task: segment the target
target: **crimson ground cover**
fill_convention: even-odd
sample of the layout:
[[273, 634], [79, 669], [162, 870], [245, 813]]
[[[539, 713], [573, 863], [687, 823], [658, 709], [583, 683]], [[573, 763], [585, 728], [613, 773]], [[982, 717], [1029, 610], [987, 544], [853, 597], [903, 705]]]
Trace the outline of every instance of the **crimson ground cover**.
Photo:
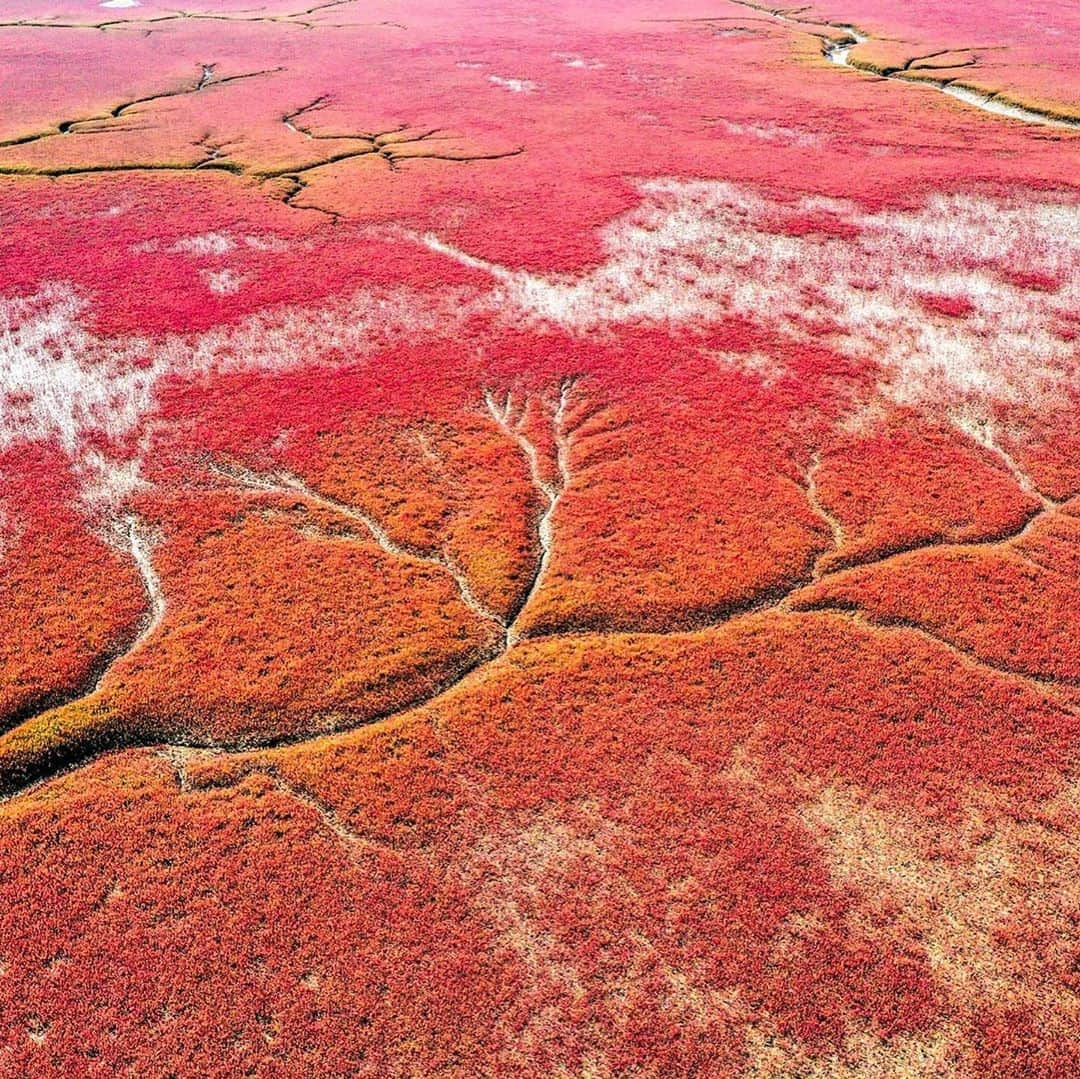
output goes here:
[[224, 0], [192, 9], [19, 1], [0, 17], [0, 838], [0, 1075], [354, 1076], [1061, 1076], [1077, 1071], [1080, 474], [1075, 13], [1065, 3], [772, 8], [751, 4], [271, 3], [252, 9]]

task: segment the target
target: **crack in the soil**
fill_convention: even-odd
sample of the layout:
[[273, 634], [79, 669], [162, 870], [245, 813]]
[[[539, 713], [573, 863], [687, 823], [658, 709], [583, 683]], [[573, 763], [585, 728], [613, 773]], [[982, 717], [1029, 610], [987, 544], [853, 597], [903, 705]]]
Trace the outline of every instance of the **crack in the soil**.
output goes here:
[[306, 30], [384, 27], [403, 30], [408, 29], [404, 24], [391, 20], [351, 23], [330, 23], [313, 20], [309, 17], [323, 11], [352, 4], [358, 0], [329, 0], [310, 8], [297, 12], [268, 15], [179, 11], [145, 18], [115, 18], [93, 22], [63, 22], [56, 20], [36, 20], [28, 19], [0, 21], [0, 29], [43, 29], [94, 30], [104, 32], [123, 29], [135, 29], [148, 36], [160, 29], [163, 24], [186, 21], [247, 24], [258, 23], [296, 26]]
[[204, 154], [204, 159], [195, 165], [194, 169], [217, 168], [233, 172], [232, 163], [227, 160], [228, 148], [238, 141], [234, 139], [214, 140], [211, 133], [207, 132], [198, 139], [193, 145]]
[[302, 128], [295, 124], [294, 121], [307, 114], [325, 106], [329, 100], [329, 94], [321, 94], [308, 103], [282, 116], [282, 122], [287, 129], [295, 133], [302, 134], [309, 139], [324, 138], [328, 136], [315, 136], [306, 128]]
[[[822, 553], [815, 562], [814, 581], [847, 571], [884, 564], [891, 560], [923, 550], [944, 549], [972, 550], [1013, 543], [1021, 539], [1045, 516], [1059, 511], [1063, 503], [1045, 494], [1009, 453], [999, 443], [992, 427], [987, 421], [969, 422], [960, 417], [952, 416], [953, 423], [960, 432], [997, 457], [1022, 492], [1041, 502], [1041, 507], [1028, 516], [1018, 528], [989, 534], [982, 538], [968, 540], [936, 539], [932, 541], [877, 547], [861, 556], [844, 557], [841, 553], [845, 539], [843, 525], [821, 504], [816, 483], [816, 475], [821, 466], [820, 453], [815, 453], [803, 488], [814, 512], [829, 524], [833, 538], [833, 549]], [[832, 568], [824, 576], [817, 571], [817, 565], [827, 557], [832, 563]], [[1028, 558], [1021, 551], [1015, 551], [1019, 557]]]
[[977, 652], [935, 632], [918, 621], [898, 616], [876, 616], [860, 608], [856, 602], [822, 600], [804, 605], [791, 613], [798, 614], [823, 613], [841, 615], [858, 625], [876, 632], [887, 631], [906, 631], [915, 633], [947, 649], [961, 660], [996, 673], [1034, 683], [1045, 689], [1080, 687], [1080, 678], [1042, 674], [1000, 662], [995, 663], [981, 656]]
[[527, 435], [526, 426], [529, 416], [530, 399], [526, 398], [519, 412], [515, 410], [512, 393], [508, 391], [500, 405], [490, 390], [484, 390], [485, 405], [491, 418], [502, 432], [517, 445], [527, 463], [532, 484], [544, 505], [536, 524], [538, 551], [533, 573], [528, 585], [515, 605], [507, 624], [507, 647], [512, 647], [519, 638], [517, 623], [542, 584], [550, 559], [553, 542], [553, 516], [560, 500], [571, 481], [569, 459], [571, 434], [565, 428], [566, 408], [576, 380], [568, 377], [562, 381], [551, 422], [556, 452], [556, 477], [554, 481], [544, 478], [536, 445]]
[[350, 858], [354, 858], [359, 850], [374, 853], [380, 852], [383, 848], [353, 830], [342, 818], [334, 807], [318, 797], [309, 790], [299, 787], [283, 778], [277, 769], [272, 767], [258, 770], [269, 778], [278, 792], [314, 814], [325, 831], [329, 832], [344, 849]]
[[935, 539], [908, 545], [897, 545], [876, 549], [864, 559], [856, 558], [849, 560], [833, 558], [834, 567], [815, 580], [825, 581], [842, 573], [886, 565], [892, 561], [925, 551], [944, 551], [957, 552], [980, 551], [990, 548], [1010, 545], [1025, 537], [1031, 529], [1047, 515], [1056, 512], [1057, 505], [1053, 503], [1033, 512], [1019, 528], [991, 534], [979, 539], [956, 541], [946, 538]]
[[[174, 172], [216, 170], [251, 178], [263, 186], [280, 181], [288, 186], [272, 196], [290, 209], [314, 211], [326, 215], [334, 225], [342, 218], [339, 212], [313, 203], [296, 201], [308, 187], [307, 174], [331, 165], [363, 157], [374, 157], [385, 163], [390, 172], [397, 172], [404, 161], [434, 160], [466, 164], [508, 158], [524, 153], [523, 144], [509, 150], [484, 152], [425, 152], [416, 148], [442, 141], [458, 141], [457, 135], [442, 134], [443, 128], [416, 129], [406, 122], [382, 131], [347, 134], [320, 134], [294, 121], [323, 107], [330, 99], [325, 93], [282, 117], [282, 123], [292, 132], [312, 142], [355, 142], [359, 145], [282, 167], [261, 168], [229, 159], [223, 152], [235, 139], [214, 143], [207, 134], [193, 145], [204, 154], [197, 162], [162, 162], [74, 165], [0, 165], [0, 175], [54, 179], [88, 174], [157, 171]], [[126, 101], [104, 113], [85, 118], [62, 121], [49, 130], [0, 141], [0, 149], [25, 145], [64, 135], [104, 134], [146, 129], [114, 124], [135, 106], [169, 98], [193, 94], [247, 78], [280, 72], [282, 67], [215, 78], [215, 64], [201, 64], [199, 77], [192, 85]]]
[[147, 610], [140, 631], [126, 651], [130, 653], [136, 649], [154, 633], [164, 617], [166, 603], [159, 578], [154, 567], [151, 555], [152, 543], [142, 531], [140, 523], [136, 517], [129, 515], [126, 525], [130, 554], [139, 573], [147, 600]]
[[[287, 472], [259, 473], [239, 464], [212, 459], [207, 466], [215, 473], [251, 491], [297, 497], [343, 518], [360, 523], [379, 547], [392, 556], [419, 561], [441, 569], [453, 579], [463, 604], [481, 619], [498, 624], [504, 636], [499, 656], [519, 641], [518, 624], [521, 616], [542, 585], [553, 547], [553, 517], [560, 500], [572, 480], [569, 458], [573, 433], [596, 413], [588, 413], [572, 431], [566, 424], [566, 412], [577, 379], [565, 377], [560, 384], [558, 398], [551, 407], [550, 425], [555, 451], [555, 479], [546, 479], [537, 446], [526, 431], [534, 400], [527, 395], [518, 407], [511, 392], [507, 392], [499, 404], [491, 390], [482, 391], [487, 412], [501, 432], [517, 445], [528, 466], [530, 479], [542, 506], [535, 523], [536, 555], [533, 571], [525, 587], [503, 615], [483, 603], [474, 592], [464, 571], [443, 551], [425, 550], [397, 542], [370, 514], [314, 490], [301, 479]], [[486, 656], [489, 662], [498, 656]]]
[[371, 539], [385, 552], [396, 558], [424, 563], [440, 569], [453, 579], [463, 604], [479, 618], [506, 628], [502, 617], [477, 598], [461, 568], [442, 551], [429, 551], [396, 542], [375, 518], [356, 507], [340, 502], [313, 489], [298, 477], [287, 472], [258, 473], [241, 465], [219, 461], [211, 461], [208, 466], [213, 472], [249, 490], [301, 499], [341, 517], [361, 524]]
[[[283, 472], [259, 474], [241, 465], [210, 461], [213, 472], [248, 490], [300, 499], [362, 526], [369, 537], [388, 554], [437, 566], [453, 578], [463, 602], [480, 617], [496, 623], [504, 630], [500, 645], [465, 658], [435, 686], [385, 713], [326, 729], [303, 731], [272, 739], [243, 741], [227, 746], [211, 742], [174, 739], [164, 748], [167, 758], [177, 762], [171, 751], [251, 752], [295, 744], [361, 724], [367, 726], [397, 718], [417, 708], [431, 705], [474, 675], [481, 678], [522, 641], [516, 625], [543, 583], [553, 547], [553, 514], [572, 480], [570, 457], [573, 436], [595, 413], [588, 413], [570, 428], [565, 415], [576, 380], [568, 377], [561, 382], [557, 401], [547, 403], [554, 451], [554, 476], [546, 477], [538, 447], [527, 433], [532, 398], [517, 406], [510, 392], [499, 399], [491, 390], [484, 390], [484, 404], [494, 424], [520, 449], [542, 509], [535, 524], [537, 553], [533, 576], [505, 618], [476, 600], [465, 574], [441, 552], [420, 551], [397, 542], [369, 514], [315, 491], [299, 478]], [[901, 618], [873, 620], [853, 602], [800, 599], [800, 594], [849, 572], [886, 565], [894, 559], [932, 550], [975, 551], [1015, 544], [1041, 519], [1060, 512], [1060, 504], [1043, 496], [1043, 503], [1020, 528], [963, 544], [935, 541], [883, 553], [861, 564], [839, 565], [825, 573], [819, 571], [820, 554], [798, 578], [766, 587], [745, 601], [732, 600], [700, 609], [698, 617], [655, 632], [566, 626], [538, 635], [535, 640], [593, 636], [608, 638], [666, 636], [719, 628], [771, 613], [796, 616], [835, 612], [876, 630], [906, 629], [933, 640], [964, 660], [1000, 674], [1025, 681], [1066, 711], [1075, 712], [1072, 702], [1059, 700], [1053, 692], [1080, 683], [994, 664], [914, 621]], [[111, 731], [106, 739], [88, 751], [85, 746], [59, 761], [55, 755], [34, 765], [20, 764], [15, 774], [0, 775], [0, 802], [16, 797], [65, 772], [72, 771], [111, 750], [139, 744], [137, 737], [126, 740], [121, 732]], [[166, 605], [150, 556], [150, 546], [135, 518], [127, 518], [129, 550], [143, 580], [148, 606], [141, 630], [116, 659], [133, 653], [158, 626]], [[843, 526], [820, 503], [815, 479], [822, 459], [816, 451], [805, 474], [804, 492], [811, 508], [830, 528], [836, 549], [843, 541]], [[987, 446], [1002, 456], [1020, 487], [1038, 493], [1033, 483], [995, 443], [991, 432]], [[67, 704], [91, 698], [115, 659], [105, 666], [93, 687]], [[178, 783], [184, 790], [189, 781], [177, 764]], [[46, 712], [28, 718], [27, 723], [48, 716]]]
[[815, 559], [812, 573], [815, 579], [820, 578], [820, 564], [827, 555], [840, 551], [844, 544], [845, 538], [842, 522], [826, 509], [820, 500], [816, 478], [822, 462], [820, 452], [815, 452], [810, 465], [805, 474], [805, 493], [812, 510], [830, 529], [832, 544], [831, 550], [823, 552]]
[[347, 133], [320, 133], [295, 121], [325, 107], [330, 101], [329, 95], [323, 94], [281, 117], [285, 128], [309, 141], [358, 142], [361, 146], [331, 153], [308, 163], [271, 170], [252, 170], [253, 175], [264, 181], [281, 178], [300, 184], [302, 175], [320, 168], [358, 157], [373, 156], [383, 160], [390, 171], [397, 171], [401, 161], [428, 159], [467, 163], [486, 160], [496, 160], [516, 156], [524, 152], [524, 145], [505, 151], [452, 153], [417, 152], [415, 147], [441, 141], [458, 141], [456, 135], [443, 133], [443, 128], [416, 129], [406, 121], [383, 131]]
[[[518, 414], [510, 394], [490, 414], [502, 431], [514, 441], [527, 459], [531, 479], [545, 505], [536, 523], [537, 561], [531, 581], [504, 618], [477, 598], [464, 572], [445, 553], [421, 550], [396, 542], [379, 522], [363, 511], [314, 490], [301, 479], [286, 472], [258, 473], [241, 464], [209, 460], [210, 471], [249, 491], [298, 499], [363, 527], [368, 537], [392, 557], [417, 561], [440, 569], [453, 579], [463, 604], [481, 619], [497, 624], [501, 631], [498, 647], [482, 649], [458, 663], [435, 688], [422, 691], [416, 698], [383, 715], [367, 716], [359, 723], [376, 723], [428, 702], [458, 686], [468, 675], [504, 656], [518, 641], [517, 620], [542, 583], [553, 540], [551, 519], [558, 501], [571, 479], [569, 459], [571, 431], [565, 427], [565, 414], [576, 379], [568, 378], [561, 381], [558, 398], [551, 407], [552, 438], [555, 445], [555, 481], [545, 480], [537, 449], [524, 428], [532, 401], [527, 397]], [[0, 800], [29, 789], [98, 755], [78, 744], [65, 755], [53, 747], [41, 751], [40, 760], [20, 762], [15, 775], [0, 776]], [[142, 630], [117, 658], [133, 653], [157, 627], [164, 613], [165, 600], [151, 562], [148, 546], [132, 517], [128, 531], [132, 557], [143, 579], [149, 607]], [[253, 743], [240, 742], [230, 750], [241, 751], [307, 740], [314, 736], [312, 731], [280, 739]], [[90, 690], [64, 702], [63, 707], [92, 699], [116, 659], [103, 665], [102, 673]], [[137, 736], [125, 739], [122, 732], [110, 731], [104, 740], [110, 749], [139, 742]], [[204, 748], [178, 739], [169, 741], [174, 748]], [[46, 721], [51, 710], [28, 717], [26, 722]], [[484, 394], [491, 411], [495, 395]]]
[[[331, 834], [352, 859], [359, 849], [377, 853], [384, 848], [353, 830], [334, 807], [310, 791], [285, 779], [274, 765], [270, 764], [245, 774], [265, 776], [270, 781], [277, 792], [314, 814], [323, 830]], [[180, 794], [191, 794], [204, 789], [192, 783], [188, 770], [189, 759], [196, 755], [206, 758], [219, 755], [226, 751], [218, 749], [206, 750], [171, 744], [155, 749], [157, 755], [170, 765]]]
[[[279, 67], [240, 73], [219, 78], [213, 77], [217, 65], [202, 63], [198, 77], [189, 85], [126, 100], [99, 114], [58, 122], [53, 128], [0, 141], [0, 149], [30, 144], [59, 136], [84, 134], [83, 125], [104, 124], [108, 126], [93, 128], [90, 133], [130, 130], [112, 125], [110, 121], [122, 118], [132, 108], [160, 100], [202, 93], [209, 89], [256, 77], [278, 73], [284, 69]], [[4, 167], [0, 172], [49, 175], [60, 175], [75, 171], [107, 171], [128, 168], [150, 168], [167, 166], [126, 166], [125, 165], [66, 169]]]
[[[1004, 48], [1000, 46], [987, 46], [983, 47], [963, 47], [942, 49], [926, 54], [907, 58], [900, 67], [887, 67], [882, 69], [882, 73], [887, 75], [924, 70], [948, 70], [962, 67], [977, 66], [979, 62], [979, 54]], [[966, 54], [972, 54], [965, 60], [961, 62], [937, 64], [931, 64], [926, 61], [944, 56]]]
[[[1080, 118], [1050, 109], [1043, 109], [1007, 98], [1001, 91], [986, 92], [977, 86], [963, 83], [956, 77], [938, 79], [920, 76], [921, 71], [978, 66], [978, 55], [955, 65], [915, 67], [915, 63], [950, 53], [982, 52], [1001, 47], [943, 49], [911, 58], [901, 65], [880, 66], [851, 58], [851, 52], [857, 46], [873, 40], [870, 35], [851, 24], [802, 16], [810, 7], [773, 8], [746, 0], [727, 0], [733, 4], [756, 11], [790, 25], [820, 41], [823, 56], [833, 64], [892, 81], [912, 82], [931, 87], [990, 114], [1019, 120], [1027, 123], [1080, 130]], [[841, 31], [840, 35], [808, 28], [823, 27]]]
[[1001, 444], [992, 423], [986, 420], [972, 421], [962, 416], [952, 416], [954, 424], [961, 432], [1000, 460], [1017, 484], [1025, 493], [1041, 502], [1044, 510], [1054, 510], [1062, 504], [1044, 493], [1012, 456]]
[[190, 793], [193, 789], [187, 770], [188, 759], [190, 751], [186, 747], [169, 745], [156, 750], [159, 757], [168, 762], [173, 771], [179, 791], [183, 793]]
[[146, 602], [144, 613], [134, 628], [134, 633], [100, 655], [91, 665], [81, 686], [69, 691], [53, 691], [45, 693], [1, 718], [4, 731], [9, 730], [50, 711], [93, 696], [98, 690], [106, 675], [117, 662], [133, 652], [154, 632], [163, 617], [165, 601], [151, 557], [152, 541], [136, 516], [130, 515], [123, 519], [112, 522], [110, 542], [129, 556], [139, 575]]

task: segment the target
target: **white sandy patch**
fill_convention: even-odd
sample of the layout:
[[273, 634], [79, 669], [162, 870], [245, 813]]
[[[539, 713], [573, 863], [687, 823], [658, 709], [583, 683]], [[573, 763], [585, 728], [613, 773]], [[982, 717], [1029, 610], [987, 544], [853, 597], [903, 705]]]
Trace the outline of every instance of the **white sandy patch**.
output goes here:
[[785, 370], [775, 357], [759, 350], [747, 353], [724, 350], [706, 349], [703, 353], [719, 365], [753, 373], [759, 377], [764, 385], [770, 386], [780, 377], [785, 374]]
[[[583, 274], [542, 275], [492, 264], [427, 235], [426, 246], [491, 275], [491, 287], [433, 293], [403, 289], [361, 293], [324, 306], [275, 309], [207, 333], [156, 340], [98, 336], [85, 329], [85, 299], [65, 285], [47, 285], [33, 295], [0, 298], [0, 450], [21, 439], [54, 441], [69, 455], [82, 478], [83, 498], [91, 506], [114, 506], [139, 484], [139, 462], [90, 447], [144, 436], [164, 377], [189, 378], [240, 369], [278, 371], [313, 364], [328, 355], [358, 357], [420, 333], [448, 334], [477, 311], [493, 312], [512, 323], [585, 332], [644, 321], [706, 325], [729, 316], [753, 319], [798, 341], [826, 343], [843, 355], [878, 365], [883, 394], [942, 416], [967, 415], [982, 423], [1001, 402], [1057, 403], [1066, 387], [1080, 389], [1080, 357], [1062, 329], [1080, 306], [1080, 210], [1059, 202], [1019, 203], [956, 195], [935, 195], [917, 210], [868, 213], [850, 202], [816, 197], [779, 203], [745, 187], [711, 181], [658, 180], [643, 184], [641, 205], [603, 230], [604, 262]], [[212, 231], [174, 244], [196, 257], [225, 255], [238, 245], [230, 235]], [[808, 217], [833, 218], [856, 231], [851, 237], [823, 231], [787, 236], [776, 228]], [[716, 362], [741, 364], [767, 381], [783, 372], [766, 354], [739, 357], [723, 353]], [[953, 318], [926, 309], [926, 296], [954, 297], [971, 305], [970, 312]], [[207, 285], [225, 292], [243, 283], [232, 269], [205, 270]], [[1040, 274], [1060, 284], [1049, 290], [1027, 288], [1009, 278], [1017, 269]]]
[[493, 75], [488, 75], [488, 81], [497, 86], [511, 92], [524, 93], [532, 93], [539, 89], [538, 84], [531, 80]]
[[235, 250], [237, 245], [234, 239], [226, 233], [220, 232], [208, 232], [181, 238], [167, 249], [172, 253], [181, 253], [196, 256], [220, 256]]
[[149, 369], [139, 363], [140, 341], [119, 339], [106, 344], [85, 331], [80, 320], [86, 305], [69, 287], [51, 284], [28, 298], [9, 298], [0, 302], [0, 418], [0, 449], [20, 437], [32, 440], [56, 439], [64, 451], [75, 456], [85, 433], [96, 429], [120, 434], [131, 429], [146, 407], [151, 375]]
[[231, 268], [210, 271], [201, 271], [201, 275], [205, 281], [209, 290], [217, 295], [229, 295], [237, 293], [246, 277]]
[[765, 141], [802, 147], [817, 145], [822, 141], [820, 136], [814, 133], [781, 125], [769, 120], [759, 123], [749, 123], [733, 122], [721, 117], [714, 121], [730, 135], [750, 137]]
[[102, 8], [109, 9], [124, 9], [140, 7], [140, 0], [104, 0], [98, 5]]
[[[184, 378], [241, 370], [281, 371], [310, 364], [328, 352], [357, 358], [415, 333], [431, 333], [467, 315], [474, 297], [455, 289], [437, 296], [405, 289], [361, 293], [326, 307], [282, 309], [251, 316], [235, 325], [189, 336], [174, 336], [155, 341], [135, 336], [100, 337], [85, 329], [86, 300], [65, 284], [50, 284], [28, 297], [0, 298], [0, 451], [22, 440], [55, 442], [69, 457], [81, 479], [82, 500], [90, 511], [112, 509], [140, 485], [141, 456], [147, 448], [146, 422], [155, 410], [157, 385], [168, 375]], [[136, 453], [114, 456], [99, 447], [102, 441], [127, 439], [140, 432], [143, 437]]]
[[593, 70], [603, 69], [606, 65], [601, 61], [576, 54], [568, 53], [556, 52], [551, 55], [561, 63], [568, 67], [576, 69]]
[[250, 249], [260, 252], [280, 253], [289, 249], [289, 243], [280, 237], [271, 235], [248, 234], [243, 237], [244, 244]]
[[[771, 201], [751, 189], [716, 181], [657, 180], [643, 184], [643, 204], [605, 230], [606, 261], [586, 274], [546, 276], [502, 267], [468, 255], [428, 234], [423, 242], [471, 267], [485, 269], [500, 283], [496, 298], [511, 320], [529, 319], [578, 331], [643, 320], [706, 323], [731, 315], [758, 319], [798, 340], [823, 340], [845, 355], [874, 361], [884, 369], [882, 389], [896, 401], [927, 404], [972, 399], [982, 403], [1057, 398], [1063, 384], [1080, 387], [1078, 349], [1059, 336], [1058, 329], [1080, 306], [1080, 209], [1062, 204], [1010, 204], [968, 196], [939, 194], [916, 211], [867, 213], [851, 203], [813, 198], [784, 203]], [[825, 212], [857, 230], [854, 236], [828, 234], [788, 235], [762, 227]], [[947, 295], [970, 302], [972, 313], [954, 318], [926, 311], [925, 295]], [[1033, 290], [1010, 282], [1009, 274], [1020, 268], [1062, 282], [1056, 291]]]
[[[210, 232], [181, 238], [163, 249], [161, 240], [151, 238], [131, 245], [132, 254], [155, 253], [163, 250], [169, 254], [183, 254], [193, 257], [219, 257], [232, 252], [240, 246], [239, 242], [226, 232]], [[250, 250], [258, 252], [280, 253], [289, 249], [290, 243], [281, 237], [270, 234], [246, 234], [239, 239]]]

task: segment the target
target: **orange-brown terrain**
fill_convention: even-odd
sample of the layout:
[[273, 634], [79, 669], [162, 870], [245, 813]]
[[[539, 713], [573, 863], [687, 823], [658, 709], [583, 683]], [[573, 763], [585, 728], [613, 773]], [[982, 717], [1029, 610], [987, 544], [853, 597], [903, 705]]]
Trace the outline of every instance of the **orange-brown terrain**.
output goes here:
[[1080, 1065], [1080, 12], [1069, 2], [866, 0], [775, 9], [747, 1], [209, 0], [183, 12], [157, 0], [7, 0], [0, 26], [0, 1077], [695, 1079], [1076, 1076]]

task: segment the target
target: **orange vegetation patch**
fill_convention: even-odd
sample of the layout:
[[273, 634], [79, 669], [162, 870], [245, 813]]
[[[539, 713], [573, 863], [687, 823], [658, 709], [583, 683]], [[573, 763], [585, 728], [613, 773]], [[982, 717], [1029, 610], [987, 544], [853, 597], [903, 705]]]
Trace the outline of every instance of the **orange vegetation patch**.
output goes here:
[[[1071, 819], [1058, 775], [1076, 723], [1045, 695], [1008, 676], [976, 671], [936, 643], [855, 627], [840, 616], [758, 616], [737, 628], [689, 636], [596, 638], [531, 645], [488, 675], [387, 727], [241, 758], [192, 753], [132, 753], [100, 763], [5, 808], [4, 863], [22, 867], [3, 900], [6, 1017], [15, 1038], [7, 1059], [71, 1070], [95, 1061], [140, 1070], [165, 1046], [181, 1073], [227, 1058], [240, 1069], [297, 1066], [375, 1074], [549, 1074], [555, 1069], [730, 1075], [760, 1055], [759, 1033], [792, 1056], [824, 1065], [906, 1037], [930, 1040], [942, 1020], [954, 1030], [945, 1055], [957, 1064], [988, 1051], [1015, 1074], [1034, 1044], [1023, 1023], [1068, 990], [1066, 952], [1032, 964], [1008, 935], [1000, 891], [1031, 879], [1018, 863], [999, 885], [978, 844], [1019, 844], [1030, 865], [1052, 867], [1056, 849], [1042, 828]], [[1009, 1038], [986, 1042], [986, 1015], [997, 984], [965, 977], [966, 970], [1004, 971], [1017, 987]], [[1071, 876], [1050, 874], [1026, 891], [1045, 919], [1062, 917]], [[964, 898], [962, 936], [944, 927], [933, 906], [934, 890], [952, 882]], [[51, 903], [31, 919], [20, 880], [33, 878]], [[1040, 1042], [1045, 1060], [1063, 1067], [1071, 1050], [1063, 1039]], [[104, 1006], [140, 1017], [104, 1027], [89, 1017]], [[971, 795], [958, 802], [957, 774], [968, 776]], [[969, 823], [969, 805], [980, 805], [981, 827]]]
[[1068, 687], [1080, 686], [1075, 568], [1078, 519], [1067, 515], [1036, 521], [1020, 539], [1001, 545], [969, 545], [950, 544], [892, 557], [879, 566], [850, 570], [802, 591], [794, 602], [801, 609], [837, 607], [859, 611], [880, 625], [913, 625], [994, 666]]
[[85, 692], [136, 634], [144, 603], [138, 579], [121, 551], [107, 545], [101, 537], [88, 532], [81, 514], [72, 502], [77, 489], [63, 455], [24, 447], [0, 455], [0, 607], [5, 613], [0, 642], [0, 723], [6, 728], [52, 704]]
[[1016, 532], [1041, 508], [1037, 497], [1020, 486], [997, 455], [964, 436], [962, 430], [934, 428], [909, 411], [899, 411], [870, 424], [867, 432], [839, 438], [820, 457], [815, 476], [817, 498], [834, 521], [839, 541], [837, 548], [821, 559], [820, 568], [827, 571], [872, 560], [907, 549], [945, 541], [982, 541]]

